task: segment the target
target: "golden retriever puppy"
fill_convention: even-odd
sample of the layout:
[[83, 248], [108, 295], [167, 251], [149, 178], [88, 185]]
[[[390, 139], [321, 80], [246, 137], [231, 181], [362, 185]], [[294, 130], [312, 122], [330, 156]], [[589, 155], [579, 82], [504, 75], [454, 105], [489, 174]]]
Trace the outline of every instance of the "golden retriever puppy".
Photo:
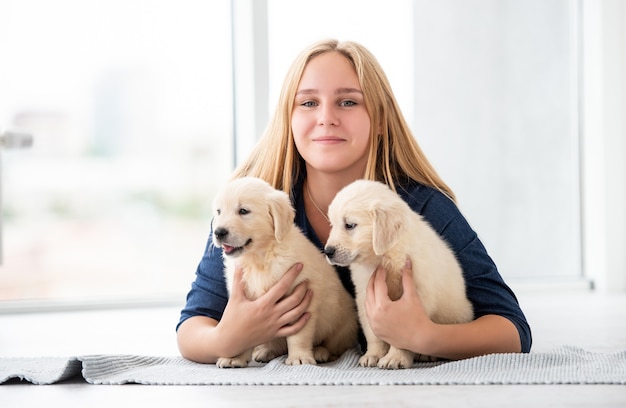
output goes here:
[[367, 320], [365, 309], [365, 296], [367, 285], [374, 270], [381, 264], [388, 272], [387, 281], [389, 297], [396, 301], [402, 294], [401, 270], [409, 256], [412, 263], [412, 269], [417, 291], [430, 318], [436, 323], [457, 323], [468, 322], [473, 319], [473, 308], [466, 295], [462, 270], [451, 249], [423, 218], [411, 209], [404, 200], [383, 183], [363, 180], [358, 180], [341, 190], [330, 205], [328, 214], [332, 227], [324, 252], [330, 263], [342, 266], [350, 266], [352, 279], [355, 286], [357, 307], [361, 324], [367, 341], [367, 351], [359, 360], [360, 366], [394, 369], [412, 367], [415, 353], [390, 346], [374, 335]]
[[216, 197], [214, 202], [213, 235], [213, 244], [222, 248], [228, 291], [232, 292], [234, 270], [237, 265], [243, 269], [242, 279], [247, 297], [253, 300], [264, 294], [297, 262], [303, 263], [303, 268], [291, 289], [304, 280], [308, 280], [308, 287], [314, 292], [308, 311], [312, 316], [301, 331], [291, 337], [278, 339], [249, 350], [237, 356], [220, 358], [217, 362], [217, 367], [246, 367], [251, 359], [266, 362], [278, 356], [288, 353], [286, 364], [294, 365], [323, 363], [338, 357], [348, 349], [356, 346], [358, 325], [354, 301], [342, 284], [334, 268], [326, 262], [324, 255], [301, 231], [294, 223], [295, 212], [287, 194], [272, 187], [260, 178], [244, 177], [230, 182]]

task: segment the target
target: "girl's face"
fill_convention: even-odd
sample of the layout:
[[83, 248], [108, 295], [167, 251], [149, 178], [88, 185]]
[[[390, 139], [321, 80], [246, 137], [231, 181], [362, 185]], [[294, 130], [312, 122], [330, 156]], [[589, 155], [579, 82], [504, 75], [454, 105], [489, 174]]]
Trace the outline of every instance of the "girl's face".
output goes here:
[[295, 97], [291, 125], [296, 147], [306, 162], [308, 168], [329, 173], [342, 173], [350, 177], [359, 178], [363, 177], [367, 163], [370, 129], [370, 118], [364, 102], [364, 97], [355, 71], [347, 59], [338, 52], [328, 52], [315, 57], [309, 62], [302, 75]]

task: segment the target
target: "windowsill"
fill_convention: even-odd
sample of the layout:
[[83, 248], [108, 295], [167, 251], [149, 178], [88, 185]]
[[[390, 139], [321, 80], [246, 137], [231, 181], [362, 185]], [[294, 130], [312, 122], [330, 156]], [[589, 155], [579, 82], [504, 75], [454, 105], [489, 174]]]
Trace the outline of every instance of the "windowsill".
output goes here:
[[42, 299], [12, 300], [0, 301], [0, 315], [5, 314], [28, 313], [61, 312], [76, 311], [129, 309], [148, 308], [175, 307], [182, 307], [184, 304], [185, 294], [172, 294], [166, 295], [161, 295], [143, 296], [74, 298], [56, 299]]

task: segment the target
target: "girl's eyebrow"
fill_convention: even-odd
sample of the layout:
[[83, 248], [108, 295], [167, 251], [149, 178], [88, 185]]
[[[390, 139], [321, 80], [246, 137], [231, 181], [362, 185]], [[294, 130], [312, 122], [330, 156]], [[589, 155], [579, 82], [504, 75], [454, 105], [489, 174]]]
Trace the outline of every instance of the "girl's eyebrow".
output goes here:
[[[342, 94], [357, 93], [362, 94], [364, 93], [360, 90], [355, 88], [337, 88], [334, 93], [337, 94]], [[316, 89], [302, 89], [297, 91], [296, 95], [309, 94], [314, 94], [320, 92]]]
[[355, 93], [363, 94], [363, 93], [360, 89], [352, 88], [340, 88], [335, 91], [335, 94]]

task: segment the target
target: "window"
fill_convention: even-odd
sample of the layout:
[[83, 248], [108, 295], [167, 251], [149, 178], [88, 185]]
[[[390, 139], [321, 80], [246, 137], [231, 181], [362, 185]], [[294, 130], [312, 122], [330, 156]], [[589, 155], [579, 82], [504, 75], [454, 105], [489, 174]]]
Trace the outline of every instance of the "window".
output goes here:
[[139, 298], [186, 294], [208, 233], [212, 195], [215, 187], [232, 169], [232, 129], [230, 2], [193, 0], [170, 1], [113, 0], [104, 2], [92, 0], [28, 0], [0, 3], [0, 54], [4, 55], [0, 80], [0, 128], [30, 132], [35, 140], [31, 149], [2, 151], [3, 225], [4, 260], [0, 270], [0, 300], [45, 299]]

